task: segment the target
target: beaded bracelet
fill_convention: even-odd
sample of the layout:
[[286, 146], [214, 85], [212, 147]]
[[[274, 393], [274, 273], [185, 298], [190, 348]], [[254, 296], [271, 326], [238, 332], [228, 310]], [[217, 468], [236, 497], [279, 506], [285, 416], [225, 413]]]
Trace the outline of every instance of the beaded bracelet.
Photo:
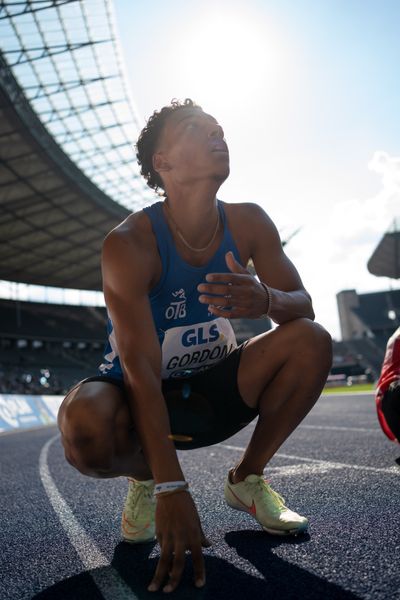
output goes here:
[[154, 492], [155, 496], [161, 493], [164, 493], [170, 491], [184, 489], [188, 489], [189, 485], [188, 482], [184, 481], [174, 481], [172, 482], [163, 482], [155, 485]]
[[264, 283], [260, 281], [260, 283], [266, 292], [268, 301], [268, 304], [267, 311], [261, 315], [261, 317], [266, 316], [268, 316], [271, 308], [271, 293], [269, 287]]

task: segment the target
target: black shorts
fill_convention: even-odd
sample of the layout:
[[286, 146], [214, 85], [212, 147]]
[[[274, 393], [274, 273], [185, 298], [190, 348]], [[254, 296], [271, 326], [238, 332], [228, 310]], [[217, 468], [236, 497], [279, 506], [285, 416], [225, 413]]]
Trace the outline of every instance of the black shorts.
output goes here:
[[[229, 354], [226, 358], [210, 368], [190, 377], [162, 380], [162, 389], [169, 415], [171, 431], [175, 447], [180, 450], [193, 449], [212, 445], [225, 440], [249, 424], [258, 414], [258, 409], [250, 408], [243, 400], [240, 395], [237, 383], [237, 375], [241, 353], [246, 341]], [[102, 375], [85, 378], [81, 383], [92, 381], [104, 381], [117, 385], [122, 391], [126, 392], [123, 380]]]

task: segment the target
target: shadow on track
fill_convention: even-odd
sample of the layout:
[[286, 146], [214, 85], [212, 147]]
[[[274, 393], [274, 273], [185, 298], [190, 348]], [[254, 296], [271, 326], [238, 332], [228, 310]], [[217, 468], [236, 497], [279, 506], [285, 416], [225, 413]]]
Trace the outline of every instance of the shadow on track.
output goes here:
[[354, 600], [361, 597], [328, 581], [280, 558], [270, 551], [281, 544], [297, 545], [309, 542], [311, 538], [308, 534], [295, 538], [279, 538], [265, 535], [262, 531], [244, 530], [226, 533], [225, 537], [226, 543], [231, 547], [235, 548], [238, 554], [254, 566], [264, 578], [264, 594], [267, 588], [270, 597], [275, 597], [285, 600], [297, 600], [302, 597], [311, 600]]
[[[308, 535], [292, 539], [275, 539], [260, 531], [248, 530], [227, 533], [225, 539], [228, 545], [236, 549], [238, 554], [254, 566], [260, 575], [251, 575], [238, 568], [229, 561], [204, 553], [207, 582], [205, 588], [199, 590], [194, 587], [191, 556], [188, 554], [180, 585], [171, 595], [178, 600], [233, 600], [244, 597], [278, 597], [282, 600], [296, 600], [300, 597], [305, 597], [309, 600], [355, 600], [359, 597], [274, 555], [270, 550], [280, 544], [301, 544], [310, 540]], [[58, 583], [34, 596], [33, 600], [75, 600], [80, 597], [89, 600], [123, 600], [128, 600], [126, 593], [112, 585], [111, 571], [116, 571], [132, 591], [132, 599], [164, 598], [168, 595], [162, 592], [148, 592], [147, 588], [156, 569], [158, 557], [148, 558], [156, 543], [133, 546], [127, 543], [121, 542], [116, 546], [111, 566], [88, 571]], [[107, 593], [104, 597], [94, 582], [100, 578]]]

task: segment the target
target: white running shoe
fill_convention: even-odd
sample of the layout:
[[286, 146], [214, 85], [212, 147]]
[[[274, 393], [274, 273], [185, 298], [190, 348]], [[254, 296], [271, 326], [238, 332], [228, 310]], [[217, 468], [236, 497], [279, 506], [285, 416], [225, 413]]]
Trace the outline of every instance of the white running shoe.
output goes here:
[[225, 483], [224, 490], [225, 499], [227, 503], [231, 508], [249, 513], [252, 516], [257, 520], [265, 531], [274, 535], [296, 535], [306, 531], [308, 527], [308, 522], [307, 518], [303, 517], [287, 508], [284, 503], [285, 501], [278, 493], [273, 490], [263, 476], [252, 474], [248, 475], [244, 481], [234, 484], [231, 479], [232, 468], [228, 473]]
[[121, 520], [121, 529], [124, 540], [131, 543], [142, 543], [156, 540], [155, 531], [155, 516], [156, 500], [153, 494], [155, 484], [153, 479], [143, 481], [139, 481], [132, 478], [128, 478], [129, 485]]

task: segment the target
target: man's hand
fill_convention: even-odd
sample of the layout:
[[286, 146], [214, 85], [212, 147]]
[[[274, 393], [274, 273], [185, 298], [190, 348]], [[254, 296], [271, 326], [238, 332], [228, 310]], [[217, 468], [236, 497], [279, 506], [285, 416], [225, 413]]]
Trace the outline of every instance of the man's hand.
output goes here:
[[156, 535], [162, 552], [153, 579], [148, 588], [149, 591], [157, 591], [168, 574], [170, 578], [162, 591], [171, 592], [177, 587], [180, 581], [184, 567], [186, 550], [191, 550], [194, 573], [194, 579], [196, 587], [202, 587], [205, 583], [205, 572], [204, 561], [201, 548], [212, 546], [211, 542], [204, 535], [194, 502], [190, 494], [186, 492], [179, 492], [164, 497], [158, 496], [155, 516], [156, 524]]
[[196, 288], [203, 294], [198, 297], [200, 302], [208, 304], [209, 312], [215, 315], [230, 318], [257, 318], [268, 311], [268, 300], [266, 292], [263, 287], [250, 272], [239, 264], [234, 257], [232, 252], [228, 252], [225, 256], [226, 264], [232, 273], [211, 273], [206, 275], [207, 284], [201, 284]]

